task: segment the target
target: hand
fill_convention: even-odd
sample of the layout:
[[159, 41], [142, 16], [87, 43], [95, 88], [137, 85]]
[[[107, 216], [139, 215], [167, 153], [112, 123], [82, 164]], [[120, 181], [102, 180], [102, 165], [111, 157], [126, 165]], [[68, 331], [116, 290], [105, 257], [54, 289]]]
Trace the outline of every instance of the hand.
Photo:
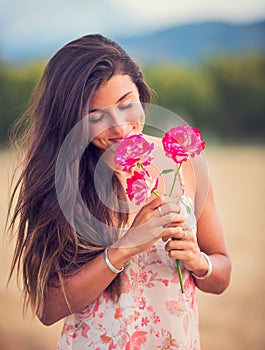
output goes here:
[[129, 248], [129, 255], [132, 256], [148, 249], [153, 243], [166, 234], [171, 227], [177, 228], [179, 226], [183, 225], [185, 218], [180, 209], [180, 206], [171, 198], [159, 196], [141, 208], [141, 209], [136, 216], [130, 228], [125, 235], [118, 240], [112, 247], [119, 248]]
[[204, 275], [208, 269], [208, 265], [205, 259], [200, 252], [200, 248], [198, 244], [197, 239], [191, 229], [185, 228], [185, 224], [181, 227], [168, 229], [167, 235], [163, 236], [163, 241], [167, 241], [165, 249], [168, 253], [169, 257], [173, 259], [181, 260], [183, 264], [186, 269], [193, 272], [197, 275]]

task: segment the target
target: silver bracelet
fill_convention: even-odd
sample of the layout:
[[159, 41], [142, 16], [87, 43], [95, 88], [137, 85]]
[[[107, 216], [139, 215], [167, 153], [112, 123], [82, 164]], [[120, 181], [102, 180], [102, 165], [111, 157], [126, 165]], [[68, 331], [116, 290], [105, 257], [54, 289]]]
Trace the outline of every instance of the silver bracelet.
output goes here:
[[196, 276], [193, 272], [192, 275], [197, 279], [202, 280], [207, 279], [211, 275], [213, 267], [212, 268], [212, 263], [208, 255], [203, 252], [200, 253], [204, 256], [204, 257], [206, 260], [208, 265], [208, 269], [207, 273], [203, 276], [202, 277]]
[[124, 267], [120, 268], [122, 269], [117, 269], [113, 266], [108, 257], [108, 248], [110, 247], [107, 247], [104, 251], [104, 259], [107, 265], [111, 271], [117, 274], [122, 272], [124, 269]]

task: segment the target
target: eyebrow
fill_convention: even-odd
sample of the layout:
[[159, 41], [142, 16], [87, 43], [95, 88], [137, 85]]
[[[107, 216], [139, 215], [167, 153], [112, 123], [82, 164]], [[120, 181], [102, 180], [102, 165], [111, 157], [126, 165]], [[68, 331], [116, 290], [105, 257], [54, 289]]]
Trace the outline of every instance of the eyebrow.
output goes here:
[[[117, 100], [115, 104], [119, 103], [120, 102], [124, 99], [129, 95], [134, 92], [132, 91], [130, 91], [126, 93]], [[92, 113], [103, 109], [98, 108], [96, 109], [89, 110], [89, 113]]]

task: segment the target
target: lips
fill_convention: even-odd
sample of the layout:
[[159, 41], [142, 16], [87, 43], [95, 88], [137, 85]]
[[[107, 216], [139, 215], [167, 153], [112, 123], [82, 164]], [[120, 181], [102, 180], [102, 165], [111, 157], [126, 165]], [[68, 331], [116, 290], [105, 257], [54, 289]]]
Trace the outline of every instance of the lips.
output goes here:
[[120, 143], [125, 138], [132, 135], [132, 130], [129, 130], [131, 131], [127, 134], [126, 135], [113, 138], [110, 139], [111, 142], [116, 143]]
[[112, 142], [116, 143], [120, 143], [123, 139], [124, 138], [114, 138], [109, 140], [113, 141]]

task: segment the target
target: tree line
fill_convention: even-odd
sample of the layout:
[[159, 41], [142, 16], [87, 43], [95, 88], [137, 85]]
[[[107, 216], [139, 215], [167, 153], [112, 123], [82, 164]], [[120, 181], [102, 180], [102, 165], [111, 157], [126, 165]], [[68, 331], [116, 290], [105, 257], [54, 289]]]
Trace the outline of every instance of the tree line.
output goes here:
[[[241, 56], [221, 56], [208, 59], [198, 64], [192, 65], [185, 65], [177, 63], [162, 63], [155, 65], [143, 65], [144, 76], [154, 93], [153, 103], [171, 110], [189, 122], [192, 126], [200, 128], [206, 138], [220, 142], [264, 143], [265, 119], [264, 115], [265, 107], [265, 55], [259, 54], [249, 54]], [[8, 136], [11, 125], [22, 113], [26, 107], [30, 96], [44, 69], [44, 62], [35, 62], [22, 65], [16, 65], [5, 62], [0, 62], [0, 144], [5, 146], [8, 142]]]

